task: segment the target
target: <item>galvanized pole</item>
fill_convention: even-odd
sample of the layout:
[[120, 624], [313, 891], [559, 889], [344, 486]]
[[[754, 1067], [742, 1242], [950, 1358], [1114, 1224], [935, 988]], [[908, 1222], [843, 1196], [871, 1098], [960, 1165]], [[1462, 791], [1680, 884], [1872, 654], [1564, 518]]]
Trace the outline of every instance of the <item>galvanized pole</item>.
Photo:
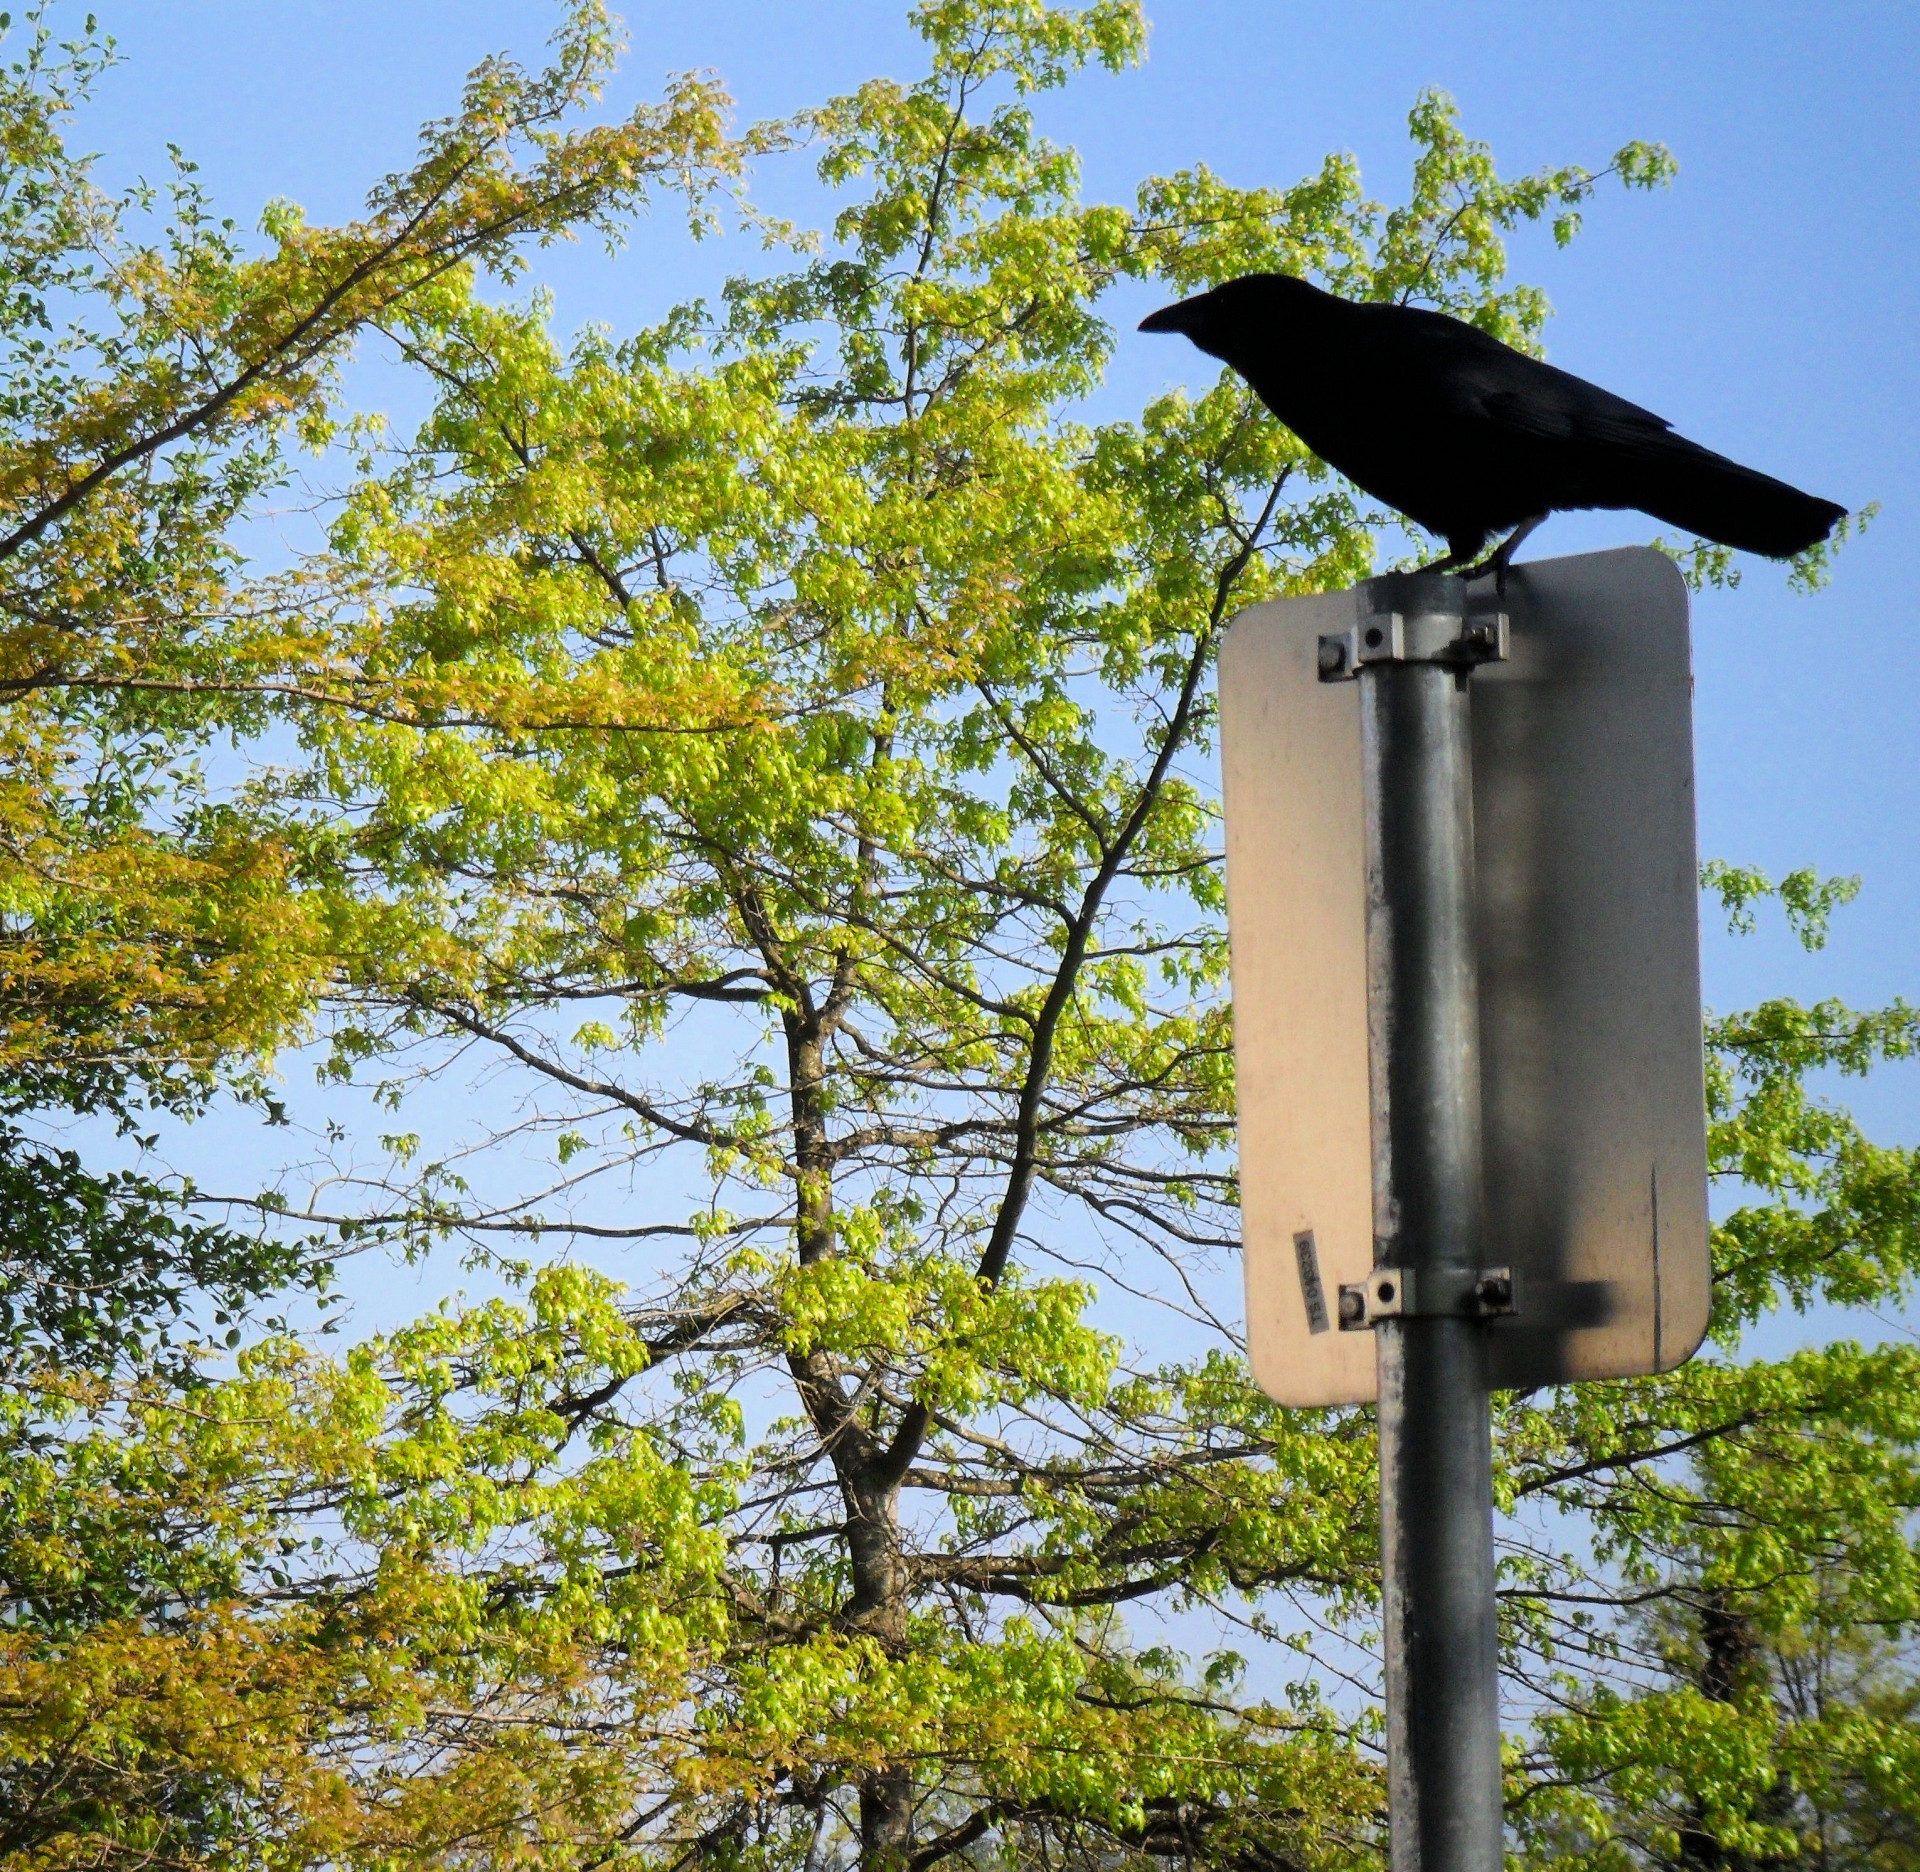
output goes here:
[[1367, 834], [1367, 916], [1376, 1268], [1365, 1293], [1342, 1294], [1343, 1324], [1376, 1328], [1392, 1872], [1499, 1872], [1503, 1859], [1486, 1318], [1512, 1308], [1511, 1278], [1484, 1263], [1469, 677], [1474, 664], [1504, 653], [1504, 618], [1469, 617], [1462, 580], [1417, 573], [1375, 580], [1348, 652], [1361, 689]]

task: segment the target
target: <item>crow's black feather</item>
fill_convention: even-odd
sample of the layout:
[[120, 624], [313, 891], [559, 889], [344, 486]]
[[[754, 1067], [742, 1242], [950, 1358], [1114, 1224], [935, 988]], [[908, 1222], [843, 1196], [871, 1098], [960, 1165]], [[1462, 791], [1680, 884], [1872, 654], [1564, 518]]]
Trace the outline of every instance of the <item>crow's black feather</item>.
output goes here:
[[1142, 331], [1180, 332], [1243, 375], [1261, 399], [1311, 450], [1361, 488], [1448, 541], [1447, 565], [1467, 564], [1495, 534], [1525, 527], [1553, 510], [1629, 507], [1722, 545], [1787, 558], [1827, 537], [1846, 510], [1714, 453], [1678, 435], [1656, 415], [1442, 313], [1393, 304], [1349, 302], [1289, 275], [1250, 274], [1159, 310], [1141, 322]]

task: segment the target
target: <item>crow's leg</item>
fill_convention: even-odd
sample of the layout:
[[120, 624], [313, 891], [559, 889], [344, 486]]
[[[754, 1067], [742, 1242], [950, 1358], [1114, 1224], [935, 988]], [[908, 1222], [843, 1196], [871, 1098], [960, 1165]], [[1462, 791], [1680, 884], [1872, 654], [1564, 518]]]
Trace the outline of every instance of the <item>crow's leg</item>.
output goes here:
[[1542, 512], [1523, 521], [1484, 561], [1463, 571], [1460, 576], [1467, 579], [1476, 579], [1492, 573], [1496, 582], [1496, 593], [1504, 598], [1506, 574], [1514, 554], [1523, 542], [1551, 516], [1548, 512]]
[[[1486, 530], [1471, 533], [1456, 533], [1447, 535], [1449, 551], [1442, 557], [1415, 568], [1418, 572], [1447, 572], [1467, 566], [1484, 547], [1487, 537]], [[1472, 576], [1470, 571], [1462, 576]]]
[[1520, 545], [1550, 517], [1550, 512], [1544, 511], [1522, 521], [1496, 550], [1488, 562], [1501, 580], [1501, 588], [1504, 592], [1504, 575]]

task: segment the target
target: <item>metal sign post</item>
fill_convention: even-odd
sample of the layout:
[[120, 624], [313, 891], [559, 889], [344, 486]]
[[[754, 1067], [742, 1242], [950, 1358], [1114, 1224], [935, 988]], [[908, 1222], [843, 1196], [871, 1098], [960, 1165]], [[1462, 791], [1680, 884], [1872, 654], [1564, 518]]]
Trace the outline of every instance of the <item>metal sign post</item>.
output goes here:
[[1361, 1319], [1339, 1318], [1340, 1290], [1366, 1284], [1392, 1226], [1381, 1187], [1376, 1070], [1383, 1056], [1377, 880], [1371, 881], [1371, 704], [1382, 651], [1427, 656], [1470, 625], [1478, 663], [1470, 680], [1472, 867], [1485, 1229], [1476, 1265], [1511, 1269], [1513, 1311], [1490, 1311], [1485, 1328], [1492, 1385], [1506, 1389], [1668, 1370], [1689, 1357], [1707, 1326], [1709, 1278], [1687, 591], [1671, 561], [1648, 549], [1629, 549], [1514, 566], [1500, 614], [1422, 613], [1424, 585], [1392, 580], [1251, 607], [1226, 633], [1219, 676], [1249, 1351], [1256, 1379], [1280, 1403], [1309, 1407], [1371, 1401], [1378, 1390], [1373, 1335], [1363, 1329], [1383, 1304], [1369, 1287]]
[[1368, 1280], [1341, 1292], [1342, 1324], [1371, 1318], [1376, 1330], [1390, 1826], [1394, 1872], [1497, 1872], [1503, 1853], [1486, 1315], [1510, 1309], [1511, 1278], [1480, 1266], [1484, 1222], [1470, 679], [1474, 666], [1500, 656], [1504, 620], [1467, 618], [1461, 581], [1435, 574], [1375, 582], [1384, 606], [1343, 637], [1322, 639], [1319, 671], [1328, 680], [1356, 674], [1361, 690], [1376, 1262]]
[[1687, 599], [1672, 562], [1636, 549], [1515, 567], [1497, 607], [1490, 587], [1423, 573], [1255, 607], [1235, 622], [1222, 649], [1220, 687], [1249, 1348], [1256, 1378], [1280, 1402], [1307, 1407], [1378, 1400], [1391, 1841], [1394, 1872], [1497, 1872], [1503, 1858], [1489, 1390], [1671, 1369], [1704, 1335], [1709, 1289]]

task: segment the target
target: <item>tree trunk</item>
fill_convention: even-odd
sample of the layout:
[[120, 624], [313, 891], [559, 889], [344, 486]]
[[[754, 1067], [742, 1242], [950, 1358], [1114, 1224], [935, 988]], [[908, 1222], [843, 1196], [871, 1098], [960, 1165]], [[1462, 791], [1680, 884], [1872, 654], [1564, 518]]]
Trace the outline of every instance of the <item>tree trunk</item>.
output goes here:
[[[838, 1361], [817, 1353], [788, 1360], [836, 1475], [846, 1509], [846, 1544], [852, 1589], [841, 1615], [845, 1627], [873, 1638], [892, 1656], [906, 1643], [909, 1575], [903, 1558], [899, 1521], [899, 1479], [885, 1461], [885, 1452], [847, 1395]], [[825, 1069], [820, 1020], [808, 994], [786, 1018], [796, 1182], [797, 1249], [803, 1266], [828, 1257], [835, 1248], [833, 1162], [820, 1095]], [[859, 1784], [860, 1872], [902, 1872], [912, 1849], [913, 1789], [911, 1769], [895, 1763], [865, 1777]]]
[[910, 1771], [896, 1765], [869, 1777], [861, 1783], [859, 1816], [862, 1872], [900, 1872], [908, 1862], [912, 1844], [912, 1785]]
[[[1705, 1595], [1699, 1615], [1702, 1650], [1698, 1687], [1704, 1695], [1717, 1702], [1735, 1704], [1766, 1666], [1760, 1642], [1749, 1618], [1719, 1589]], [[1707, 1829], [1705, 1813], [1696, 1802], [1688, 1824], [1680, 1830], [1680, 1865], [1690, 1872], [1759, 1872], [1763, 1866], [1781, 1863], [1770, 1857], [1764, 1861], [1726, 1847]], [[1755, 1817], [1774, 1824], [1784, 1824], [1791, 1812], [1792, 1789], [1782, 1775], [1760, 1805]]]

